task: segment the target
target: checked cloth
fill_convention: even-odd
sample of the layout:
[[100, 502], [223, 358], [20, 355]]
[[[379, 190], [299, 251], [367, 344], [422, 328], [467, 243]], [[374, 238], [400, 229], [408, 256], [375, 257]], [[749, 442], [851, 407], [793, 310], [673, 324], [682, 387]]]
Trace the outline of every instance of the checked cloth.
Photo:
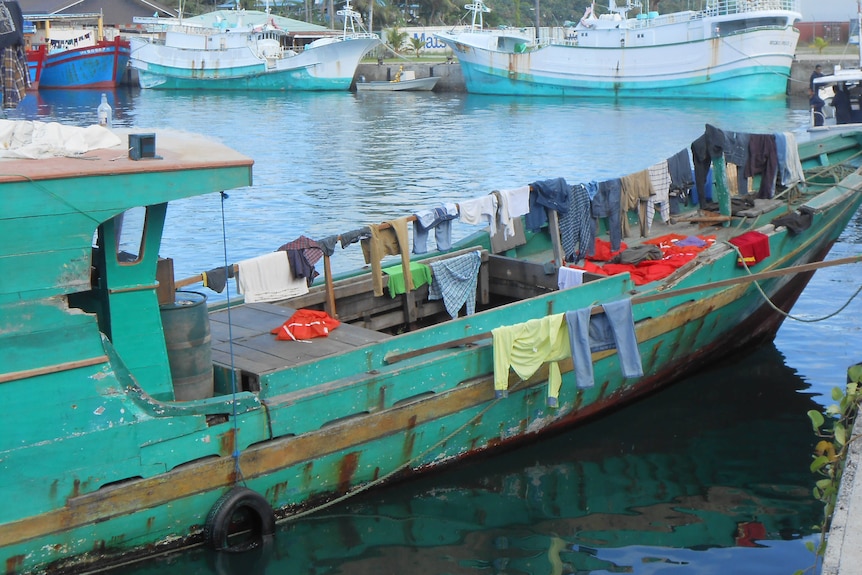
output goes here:
[[432, 275], [432, 282], [429, 289], [428, 300], [436, 300], [443, 299], [447, 311], [452, 318], [456, 318], [461, 308], [466, 304], [466, 311], [467, 315], [475, 314], [475, 307], [478, 273], [481, 262], [481, 254], [477, 251], [452, 258], [431, 263]]

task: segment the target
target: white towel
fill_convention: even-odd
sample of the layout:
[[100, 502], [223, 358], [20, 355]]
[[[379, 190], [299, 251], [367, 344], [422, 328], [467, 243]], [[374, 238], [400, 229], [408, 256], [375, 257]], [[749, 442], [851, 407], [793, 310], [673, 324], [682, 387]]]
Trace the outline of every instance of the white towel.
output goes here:
[[498, 219], [497, 226], [503, 230], [505, 240], [515, 235], [514, 218], [522, 216], [529, 212], [529, 186], [523, 186], [523, 187], [511, 190], [501, 190], [498, 192], [500, 196], [500, 203], [497, 213]]
[[784, 171], [781, 175], [783, 185], [787, 186], [804, 181], [804, 175], [798, 151], [795, 134], [792, 132], [784, 132], [786, 149], [786, 167]]
[[239, 262], [237, 282], [239, 292], [244, 295], [246, 303], [277, 301], [309, 293], [306, 278], [294, 278], [292, 273], [286, 251], [277, 251]]
[[501, 193], [508, 197], [508, 204], [509, 216], [513, 218], [525, 215], [529, 212], [529, 201], [530, 187], [527, 185], [515, 189], [507, 190], [501, 190]]
[[490, 236], [494, 236], [496, 232], [496, 216], [498, 205], [496, 196], [489, 194], [489, 195], [459, 203], [460, 211], [460, 222], [472, 225], [481, 225], [486, 224], [490, 226]]
[[558, 288], [561, 290], [581, 285], [583, 282], [583, 275], [586, 270], [571, 268], [564, 266], [559, 268], [558, 273]]

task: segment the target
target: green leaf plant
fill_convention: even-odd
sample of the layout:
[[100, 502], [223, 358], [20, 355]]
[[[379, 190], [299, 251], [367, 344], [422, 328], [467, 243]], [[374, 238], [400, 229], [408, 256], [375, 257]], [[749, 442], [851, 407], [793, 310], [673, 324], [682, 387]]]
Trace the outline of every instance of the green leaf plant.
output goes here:
[[[821, 534], [819, 543], [808, 542], [807, 546], [816, 556], [819, 563], [825, 554], [828, 532], [836, 503], [842, 476], [850, 444], [862, 435], [852, 435], [853, 426], [859, 410], [859, 405], [862, 400], [862, 364], [851, 367], [848, 371], [848, 382], [845, 389], [833, 388], [831, 397], [836, 403], [828, 406], [823, 413], [813, 409], [807, 412], [815, 434], [820, 439], [815, 446], [810, 469], [818, 478], [813, 489], [813, 497], [824, 504], [824, 520], [819, 526]], [[803, 571], [797, 571], [794, 575], [802, 575]]]

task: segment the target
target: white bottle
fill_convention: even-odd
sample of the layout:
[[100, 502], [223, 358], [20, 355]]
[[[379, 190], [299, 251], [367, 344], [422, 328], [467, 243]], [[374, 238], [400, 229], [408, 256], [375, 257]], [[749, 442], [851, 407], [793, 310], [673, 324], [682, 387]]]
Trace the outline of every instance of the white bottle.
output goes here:
[[108, 128], [112, 128], [112, 108], [108, 103], [106, 93], [101, 93], [101, 102], [97, 109], [98, 121], [99, 125]]

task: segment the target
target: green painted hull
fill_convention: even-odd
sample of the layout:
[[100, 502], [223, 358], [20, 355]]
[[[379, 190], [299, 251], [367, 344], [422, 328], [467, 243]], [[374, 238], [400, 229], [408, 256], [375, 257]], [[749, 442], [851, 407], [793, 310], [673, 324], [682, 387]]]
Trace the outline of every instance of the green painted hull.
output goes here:
[[[485, 451], [534, 439], [543, 433], [574, 424], [643, 395], [738, 349], [773, 338], [784, 316], [770, 307], [736, 262], [737, 253], [721, 242], [667, 280], [636, 287], [626, 274], [595, 280], [573, 289], [549, 291], [399, 335], [371, 339], [337, 354], [265, 370], [262, 360], [235, 364], [241, 392], [225, 392], [233, 362], [219, 355], [219, 336], [214, 334], [215, 396], [175, 402], [157, 291], [158, 249], [167, 201], [251, 184], [251, 161], [224, 148], [211, 149], [159, 139], [160, 162], [112, 162], [118, 150], [108, 150], [84, 168], [73, 159], [51, 160], [49, 166], [17, 166], [0, 180], [8, 208], [0, 218], [0, 236], [22, 240], [0, 246], [0, 395], [8, 411], [1, 424], [0, 469], [10, 480], [2, 486], [5, 505], [0, 517], [0, 546], [7, 573], [105, 563], [202, 540], [207, 515], [220, 496], [239, 482], [259, 493], [283, 516], [408, 473], [439, 467]], [[559, 362], [563, 376], [558, 408], [547, 407], [547, 364], [527, 382], [510, 373], [508, 398], [495, 399], [491, 329], [630, 296], [645, 376], [624, 380], [615, 350], [593, 353], [595, 387], [577, 388], [570, 358]], [[797, 235], [766, 225], [787, 208], [779, 204], [748, 224], [768, 234], [771, 256], [755, 270], [762, 273], [822, 260], [862, 201], [862, 179], [853, 166], [838, 177], [810, 173], [808, 189], [798, 199], [814, 214], [811, 228]], [[139, 204], [150, 205], [141, 259], [133, 266], [114, 257], [119, 214]], [[805, 144], [800, 150], [804, 166], [813, 170], [853, 157], [862, 147], [858, 133]], [[780, 309], [789, 310], [809, 279], [811, 271], [764, 277], [758, 285]], [[549, 235], [543, 230], [506, 255], [511, 265], [551, 259]], [[484, 233], [461, 243], [488, 249]], [[235, 345], [252, 345], [251, 333], [236, 336]], [[90, 248], [95, 226], [99, 226], [100, 249]], [[718, 228], [728, 238], [740, 231]], [[736, 279], [732, 286], [714, 283]]]
[[[258, 551], [270, 571], [282, 573], [313, 573], [336, 565], [343, 573], [404, 571], [419, 563], [430, 573], [452, 573], [453, 557], [464, 569], [506, 565], [508, 572], [548, 575], [560, 573], [557, 558], [578, 572], [634, 570], [645, 557], [662, 557], [674, 550], [723, 548], [745, 560], [746, 549], [737, 532], [755, 517], [774, 546], [778, 535], [792, 526], [816, 525], [820, 516], [817, 501], [786, 497], [809, 489], [808, 455], [810, 442], [807, 423], [797, 415], [818, 406], [799, 390], [804, 384], [791, 368], [773, 369], [784, 360], [772, 345], [747, 356], [747, 363], [761, 368], [758, 390], [751, 389], [750, 382], [730, 379], [739, 365], [698, 375], [698, 381], [672, 391], [641, 409], [612, 415], [577, 432], [544, 439], [522, 451], [468, 466], [465, 472], [455, 468], [397, 488], [395, 496], [369, 497], [282, 526], [270, 545]], [[172, 556], [168, 561], [173, 572], [192, 572], [208, 560], [217, 562], [216, 572], [233, 573], [253, 562], [246, 555], [220, 554], [215, 557], [200, 549]], [[727, 454], [727, 445], [750, 456], [773, 446], [772, 436], [789, 439], [768, 458], [769, 465], [739, 465], [737, 454]], [[164, 569], [164, 557], [131, 569], [133, 575], [143, 575]], [[762, 415], [770, 413], [759, 428], [752, 430], [752, 414]], [[622, 439], [627, 443], [624, 457], [609, 447]], [[699, 432], [680, 439], [679, 429], [697, 425]], [[672, 406], [700, 402], [681, 415]], [[627, 431], [649, 429], [648, 433], [629, 438]], [[609, 559], [614, 552], [623, 555], [616, 562]], [[727, 474], [727, 465], [734, 466], [732, 477]]]

